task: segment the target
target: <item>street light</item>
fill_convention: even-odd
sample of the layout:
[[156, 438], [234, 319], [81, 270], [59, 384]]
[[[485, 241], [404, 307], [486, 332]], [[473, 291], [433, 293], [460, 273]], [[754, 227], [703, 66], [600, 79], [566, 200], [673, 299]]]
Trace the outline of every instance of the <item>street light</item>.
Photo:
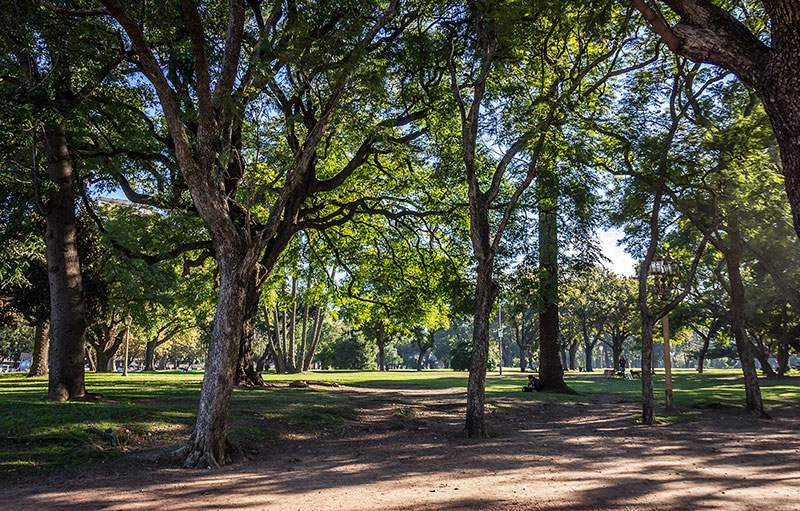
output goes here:
[[[674, 264], [667, 258], [656, 255], [650, 266], [650, 272], [654, 278], [654, 286], [662, 301], [662, 307], [666, 307], [673, 287], [674, 269]], [[669, 409], [674, 407], [672, 378], [671, 371], [671, 355], [669, 333], [669, 325], [668, 314], [664, 314], [662, 321], [664, 343], [663, 341], [665, 374], [665, 405]]]
[[130, 327], [133, 318], [128, 314], [124, 317], [124, 322], [126, 326], [125, 343], [124, 367], [122, 376], [128, 376], [128, 367], [129, 345], [129, 337]]

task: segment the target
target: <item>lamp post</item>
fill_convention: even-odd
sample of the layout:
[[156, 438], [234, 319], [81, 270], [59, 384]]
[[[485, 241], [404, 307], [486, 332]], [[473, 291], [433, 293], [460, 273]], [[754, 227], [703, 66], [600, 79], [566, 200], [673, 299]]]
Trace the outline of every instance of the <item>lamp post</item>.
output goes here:
[[132, 318], [129, 313], [123, 318], [126, 326], [125, 341], [124, 368], [122, 376], [128, 376], [128, 367], [129, 345], [129, 336], [130, 326], [132, 322]]
[[[662, 307], [666, 307], [671, 293], [673, 283], [674, 271], [673, 264], [666, 258], [657, 255], [653, 260], [650, 267], [650, 271], [654, 277], [654, 282], [656, 290], [660, 296], [662, 303]], [[665, 402], [666, 408], [670, 409], [674, 407], [672, 378], [671, 369], [671, 356], [669, 332], [669, 323], [668, 314], [664, 314], [662, 318], [663, 334], [664, 363], [665, 369]]]

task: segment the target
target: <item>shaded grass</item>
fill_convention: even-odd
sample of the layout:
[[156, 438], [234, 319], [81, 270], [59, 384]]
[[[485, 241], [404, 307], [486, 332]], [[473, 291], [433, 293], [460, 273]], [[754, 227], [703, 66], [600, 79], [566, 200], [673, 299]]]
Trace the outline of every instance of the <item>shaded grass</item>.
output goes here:
[[[15, 472], [39, 471], [66, 466], [80, 466], [117, 457], [127, 450], [176, 444], [188, 437], [196, 415], [203, 373], [166, 371], [157, 373], [132, 373], [127, 379], [118, 374], [86, 374], [87, 389], [102, 396], [102, 400], [59, 403], [45, 401], [47, 378], [25, 378], [23, 374], [0, 374], [0, 473], [0, 477]], [[302, 437], [338, 431], [354, 418], [359, 402], [354, 394], [318, 388], [274, 388], [236, 389], [231, 412], [231, 437], [234, 442], [263, 445], [289, 437]], [[505, 370], [504, 375], [490, 374], [486, 384], [487, 403], [512, 403], [533, 400], [591, 401], [596, 394], [614, 394], [625, 400], [638, 401], [641, 395], [640, 381], [602, 378], [599, 373], [568, 373], [566, 382], [580, 394], [571, 396], [543, 393], [521, 393], [520, 388], [527, 382], [525, 374]], [[263, 374], [267, 382], [284, 382], [294, 380], [317, 381], [369, 388], [399, 389], [408, 388], [466, 390], [467, 372], [440, 371], [316, 371], [295, 375]], [[666, 420], [695, 420], [699, 414], [680, 412], [715, 404], [722, 407], [740, 407], [744, 400], [743, 380], [738, 370], [711, 370], [701, 375], [691, 370], [677, 370], [674, 377], [675, 399], [679, 412], [661, 416]], [[760, 380], [765, 404], [772, 410], [800, 409], [800, 377]], [[656, 400], [663, 401], [663, 373], [655, 376]], [[109, 428], [115, 433], [112, 440], [101, 433]]]

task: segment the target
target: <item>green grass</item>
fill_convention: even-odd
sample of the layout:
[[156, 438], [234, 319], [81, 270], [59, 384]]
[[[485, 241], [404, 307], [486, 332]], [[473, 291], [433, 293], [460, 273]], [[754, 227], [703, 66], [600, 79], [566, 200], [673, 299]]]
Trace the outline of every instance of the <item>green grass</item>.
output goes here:
[[[166, 372], [155, 373], [132, 373], [127, 379], [118, 374], [87, 374], [87, 389], [102, 396], [102, 400], [55, 403], [43, 400], [47, 385], [47, 377], [30, 379], [21, 374], [1, 374], [0, 382], [0, 476], [13, 472], [39, 471], [62, 466], [79, 466], [116, 457], [127, 450], [174, 444], [187, 437], [194, 423], [203, 373]], [[262, 444], [279, 441], [283, 435], [305, 435], [335, 430], [354, 418], [358, 399], [351, 394], [320, 388], [290, 388], [236, 389], [231, 414], [231, 434], [235, 442]], [[419, 388], [464, 390], [467, 382], [466, 372], [440, 371], [317, 371], [295, 375], [264, 374], [268, 382], [298, 380], [317, 381], [372, 388]], [[591, 394], [612, 393], [633, 401], [640, 399], [641, 389], [639, 380], [609, 379], [583, 373], [568, 373], [566, 382], [580, 394], [573, 396], [520, 392], [519, 388], [527, 382], [524, 374], [506, 369], [502, 378], [490, 373], [486, 386], [488, 403], [533, 400], [591, 400]], [[738, 370], [710, 370], [701, 376], [692, 370], [677, 370], [674, 375], [675, 401], [679, 409], [688, 410], [713, 403], [739, 408], [745, 397], [741, 375]], [[800, 409], [800, 378], [760, 380], [765, 404], [772, 410]], [[656, 398], [660, 401], [663, 395], [663, 373], [655, 376]], [[89, 432], [89, 428], [103, 431], [110, 427], [118, 440], [113, 443], [101, 434]], [[697, 418], [680, 412], [663, 418], [670, 421]]]

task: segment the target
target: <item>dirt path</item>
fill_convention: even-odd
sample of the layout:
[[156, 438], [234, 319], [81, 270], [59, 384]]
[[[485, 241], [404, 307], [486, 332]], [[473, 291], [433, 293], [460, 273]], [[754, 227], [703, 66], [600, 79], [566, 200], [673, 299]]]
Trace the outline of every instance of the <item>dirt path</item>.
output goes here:
[[757, 420], [733, 410], [715, 414], [713, 418], [649, 428], [636, 425], [637, 403], [622, 402], [615, 396], [599, 396], [594, 403], [529, 402], [503, 401], [493, 405], [487, 421], [494, 438], [484, 441], [469, 440], [460, 435], [464, 410], [464, 394], [447, 390], [378, 390], [343, 388], [335, 391], [356, 393], [361, 407], [356, 418], [343, 434], [311, 439], [286, 439], [250, 463], [227, 467], [215, 472], [165, 468], [131, 459], [89, 470], [78, 482], [59, 480], [26, 482], [0, 490], [0, 509], [27, 510], [223, 510], [234, 509], [286, 511], [461, 510], [483, 509], [504, 511], [585, 509], [589, 510], [800, 510], [800, 417], [784, 415], [771, 421]]

